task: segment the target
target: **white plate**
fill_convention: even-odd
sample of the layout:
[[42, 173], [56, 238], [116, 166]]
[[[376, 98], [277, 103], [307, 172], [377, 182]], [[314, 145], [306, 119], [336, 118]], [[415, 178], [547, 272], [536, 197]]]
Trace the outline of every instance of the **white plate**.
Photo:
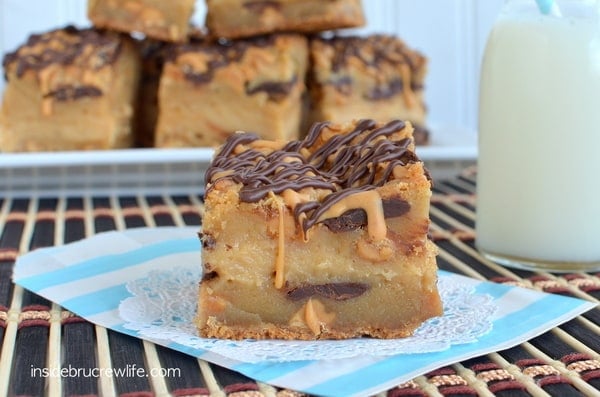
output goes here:
[[[194, 162], [205, 163], [210, 162], [214, 151], [210, 148], [201, 148], [171, 149], [129, 149], [97, 151], [47, 152], [23, 153], [6, 153], [0, 154], [0, 168], [61, 167], [98, 165], [137, 164], [157, 164]], [[463, 128], [443, 126], [435, 124], [431, 127], [431, 144], [417, 147], [417, 153], [422, 160], [474, 160], [477, 155], [476, 133]]]
[[432, 124], [430, 127], [430, 133], [431, 141], [429, 145], [423, 146], [418, 146], [416, 150], [417, 155], [424, 161], [431, 161], [435, 160], [446, 161], [454, 160], [473, 161], [477, 159], [477, 135], [476, 131], [466, 129], [466, 128], [447, 126], [439, 124]]
[[150, 163], [155, 164], [197, 162], [209, 163], [214, 151], [209, 148], [165, 149], [134, 149], [79, 151], [20, 153], [6, 153], [0, 154], [0, 168], [45, 167], [69, 167], [99, 165], [136, 164]]
[[[0, 195], [35, 195], [55, 194], [57, 190], [67, 193], [85, 191], [104, 193], [108, 190], [120, 193], [157, 193], [168, 191], [172, 194], [179, 193], [198, 193], [202, 192], [204, 172], [213, 156], [214, 150], [210, 148], [188, 148], [184, 149], [129, 149], [98, 151], [47, 152], [27, 153], [0, 153]], [[454, 174], [467, 163], [475, 160], [477, 156], [476, 133], [462, 128], [434, 125], [431, 129], [431, 143], [426, 146], [419, 146], [416, 151], [418, 155], [426, 164], [434, 178]]]

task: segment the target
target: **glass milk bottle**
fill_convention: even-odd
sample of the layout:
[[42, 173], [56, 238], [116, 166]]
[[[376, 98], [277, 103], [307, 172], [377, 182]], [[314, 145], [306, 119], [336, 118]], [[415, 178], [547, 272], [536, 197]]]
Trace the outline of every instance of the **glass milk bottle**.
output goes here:
[[556, 0], [559, 12], [544, 15], [533, 0], [508, 0], [489, 35], [482, 66], [480, 93], [478, 174], [477, 179], [476, 243], [479, 250], [489, 258], [508, 266], [557, 272], [586, 271], [600, 269], [600, 37], [598, 0]]

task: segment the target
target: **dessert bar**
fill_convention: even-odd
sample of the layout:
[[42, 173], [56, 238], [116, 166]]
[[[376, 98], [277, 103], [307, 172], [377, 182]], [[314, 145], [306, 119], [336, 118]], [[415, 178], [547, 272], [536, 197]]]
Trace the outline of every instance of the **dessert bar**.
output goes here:
[[360, 0], [248, 0], [207, 0], [206, 25], [212, 35], [217, 37], [232, 38], [247, 37], [276, 32], [294, 32], [311, 33], [328, 30], [363, 26], [366, 22]]
[[190, 28], [190, 20], [194, 11], [195, 0], [88, 0], [88, 17], [96, 27], [131, 33], [135, 32], [142, 33], [147, 37], [159, 40], [173, 42], [185, 42]]
[[104, 32], [93, 29], [78, 29], [73, 26], [40, 34], [32, 35], [24, 45], [4, 57], [3, 65], [7, 82], [3, 100], [0, 128], [0, 150], [9, 152], [102, 149], [130, 147], [133, 143], [133, 116], [135, 111], [140, 65], [139, 55], [131, 39], [114, 32]]
[[235, 131], [243, 129], [259, 133], [264, 139], [294, 139], [298, 138], [303, 109], [303, 97], [305, 93], [305, 76], [308, 60], [308, 49], [307, 40], [304, 36], [292, 34], [278, 34], [241, 40], [213, 42], [206, 40], [194, 40], [187, 44], [173, 46], [167, 55], [158, 91], [159, 111], [155, 141], [156, 147], [191, 147], [220, 145]]
[[206, 174], [205, 210], [201, 235], [203, 275], [200, 287], [197, 325], [202, 336], [223, 338], [338, 339], [366, 336], [386, 338], [407, 337], [426, 319], [440, 315], [442, 307], [437, 288], [436, 246], [428, 239], [431, 181], [422, 163], [415, 154], [411, 124], [398, 120], [382, 123], [366, 119], [342, 124], [323, 122], [314, 124], [304, 139], [287, 142], [264, 140], [254, 134], [242, 132], [232, 135], [217, 152]]
[[308, 87], [311, 99], [308, 123], [325, 120], [337, 122], [345, 122], [356, 118], [367, 117], [383, 121], [395, 119], [410, 120], [415, 129], [415, 140], [417, 144], [425, 144], [429, 140], [426, 128], [426, 107], [424, 101], [424, 83], [426, 75], [427, 59], [419, 52], [410, 48], [398, 37], [387, 35], [371, 35], [369, 36], [350, 36], [314, 37], [310, 43], [310, 54], [312, 67], [308, 79]]

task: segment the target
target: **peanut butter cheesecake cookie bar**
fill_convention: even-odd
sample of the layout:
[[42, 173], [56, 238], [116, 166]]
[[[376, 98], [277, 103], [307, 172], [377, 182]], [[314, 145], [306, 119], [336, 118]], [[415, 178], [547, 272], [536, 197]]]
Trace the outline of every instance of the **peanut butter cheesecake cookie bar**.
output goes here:
[[117, 33], [67, 27], [40, 34], [32, 35], [26, 43], [4, 57], [3, 64], [7, 84], [3, 99], [0, 129], [0, 150], [8, 152], [107, 149], [130, 147], [133, 143], [133, 122], [140, 72], [140, 61], [138, 53], [131, 39]]
[[136, 32], [143, 33], [146, 37], [169, 42], [185, 42], [190, 30], [191, 18], [194, 12], [195, 0], [88, 0], [88, 17], [96, 27], [130, 33]]
[[314, 37], [310, 43], [310, 55], [312, 67], [308, 79], [308, 88], [310, 95], [309, 123], [320, 121], [346, 122], [356, 118], [363, 118], [367, 117], [382, 121], [396, 119], [409, 120], [415, 128], [415, 142], [420, 145], [428, 143], [428, 133], [426, 129], [426, 109], [424, 95], [425, 78], [427, 71], [427, 58], [419, 52], [407, 46], [404, 41], [397, 37], [388, 35], [371, 35], [369, 36], [350, 36]]
[[292, 32], [311, 33], [329, 30], [364, 26], [365, 18], [360, 0], [216, 0], [207, 0], [206, 25], [212, 35], [217, 37], [232, 38], [238, 38], [280, 32]]
[[411, 123], [396, 120], [384, 123], [366, 119], [343, 124], [324, 122], [315, 124], [304, 139], [289, 142], [264, 140], [252, 133], [238, 133], [230, 137], [217, 153], [206, 174], [205, 214], [201, 233], [203, 276], [200, 287], [197, 325], [202, 336], [219, 338], [338, 339], [366, 336], [381, 338], [408, 337], [424, 320], [442, 314], [442, 306], [437, 289], [436, 247], [428, 238], [431, 179], [415, 152]]
[[155, 145], [159, 147], [189, 147], [222, 145], [228, 136], [241, 129], [260, 133], [263, 139], [298, 139], [303, 111], [303, 97], [306, 91], [304, 78], [308, 62], [308, 49], [307, 40], [304, 36], [293, 34], [279, 34], [232, 41], [215, 42], [200, 40], [172, 47], [166, 58], [158, 90], [159, 113], [156, 130]]

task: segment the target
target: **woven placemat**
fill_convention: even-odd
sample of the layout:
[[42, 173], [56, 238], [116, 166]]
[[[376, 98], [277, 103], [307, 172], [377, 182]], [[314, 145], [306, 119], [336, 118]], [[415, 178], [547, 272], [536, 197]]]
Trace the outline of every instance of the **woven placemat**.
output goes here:
[[[40, 198], [0, 198], [0, 395], [33, 396], [49, 395], [84, 396], [209, 396], [293, 396], [299, 394], [256, 382], [240, 374], [162, 347], [93, 325], [54, 304], [13, 284], [10, 280], [15, 259], [20, 254], [37, 248], [64, 244], [103, 231], [149, 226], [200, 226], [203, 209], [202, 198], [194, 195], [70, 197], [58, 196]], [[444, 367], [389, 390], [383, 395], [394, 396], [548, 396], [600, 396], [600, 309], [596, 308], [540, 336], [513, 348]], [[518, 285], [547, 292], [573, 296], [596, 302], [600, 299], [600, 274], [563, 274], [535, 273], [505, 268], [483, 258], [475, 248], [475, 170], [471, 168], [456, 178], [435, 182], [431, 213], [431, 236], [441, 250], [438, 258], [439, 268], [475, 278]], [[49, 373], [49, 368], [61, 368], [62, 373]]]

